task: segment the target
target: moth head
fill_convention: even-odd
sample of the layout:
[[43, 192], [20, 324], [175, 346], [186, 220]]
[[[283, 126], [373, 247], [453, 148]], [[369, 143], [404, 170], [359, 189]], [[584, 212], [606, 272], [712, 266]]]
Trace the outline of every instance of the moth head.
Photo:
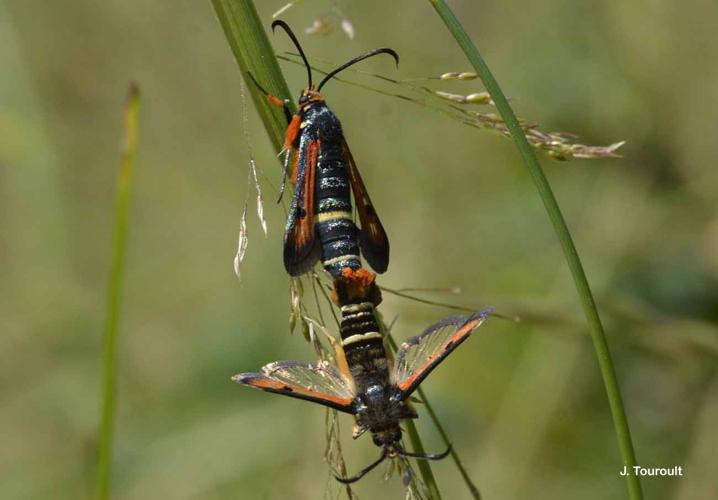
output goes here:
[[323, 102], [324, 100], [322, 95], [312, 86], [302, 90], [298, 100], [299, 107], [303, 107], [318, 102]]

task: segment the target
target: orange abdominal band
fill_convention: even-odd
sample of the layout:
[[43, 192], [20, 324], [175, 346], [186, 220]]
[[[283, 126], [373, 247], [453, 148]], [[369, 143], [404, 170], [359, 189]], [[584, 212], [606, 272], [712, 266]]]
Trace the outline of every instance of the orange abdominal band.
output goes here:
[[374, 286], [376, 275], [362, 268], [356, 270], [346, 267], [342, 269], [342, 279], [344, 287], [345, 299], [351, 302], [364, 301], [370, 294]]

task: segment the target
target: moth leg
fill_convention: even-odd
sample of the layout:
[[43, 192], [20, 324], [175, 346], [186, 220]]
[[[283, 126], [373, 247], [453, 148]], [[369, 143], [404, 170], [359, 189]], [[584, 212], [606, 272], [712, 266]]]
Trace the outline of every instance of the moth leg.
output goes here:
[[283, 100], [271, 94], [262, 87], [257, 81], [250, 71], [248, 75], [255, 85], [265, 96], [271, 104], [278, 106], [283, 108], [283, 111], [288, 124], [292, 121], [292, 114], [289, 108], [290, 100], [288, 99]]

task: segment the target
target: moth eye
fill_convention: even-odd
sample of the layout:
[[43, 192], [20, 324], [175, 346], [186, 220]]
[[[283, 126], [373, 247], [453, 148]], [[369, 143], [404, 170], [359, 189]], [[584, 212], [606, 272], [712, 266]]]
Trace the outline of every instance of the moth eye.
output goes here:
[[296, 213], [298, 218], [304, 218], [306, 215], [306, 211], [301, 207], [297, 207]]

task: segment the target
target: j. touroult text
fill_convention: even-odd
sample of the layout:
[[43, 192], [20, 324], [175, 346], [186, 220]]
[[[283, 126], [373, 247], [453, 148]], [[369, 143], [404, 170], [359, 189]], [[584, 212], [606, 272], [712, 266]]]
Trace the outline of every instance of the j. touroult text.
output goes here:
[[637, 476], [683, 476], [683, 466], [674, 466], [669, 468], [661, 467], [648, 467], [634, 466], [631, 468], [624, 466], [620, 474], [622, 476], [626, 476], [630, 474]]

